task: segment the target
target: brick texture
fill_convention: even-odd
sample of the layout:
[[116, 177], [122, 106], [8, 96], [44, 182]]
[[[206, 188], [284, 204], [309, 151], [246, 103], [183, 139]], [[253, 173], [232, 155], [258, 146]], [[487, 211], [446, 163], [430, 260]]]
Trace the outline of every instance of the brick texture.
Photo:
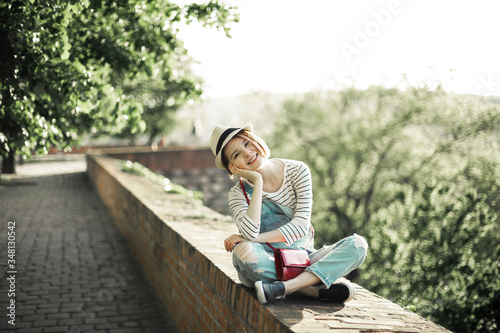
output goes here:
[[[25, 178], [15, 178], [7, 182], [0, 182], [0, 252], [2, 256], [0, 290], [0, 332], [94, 332], [115, 329], [124, 333], [132, 326], [142, 332], [178, 332], [164, 311], [163, 303], [156, 295], [156, 291], [150, 286], [141, 266], [135, 259], [127, 244], [85, 173], [78, 172]], [[8, 282], [6, 278], [7, 248], [7, 221], [16, 221], [16, 290], [15, 294], [16, 314], [15, 326], [7, 323]], [[47, 163], [34, 165], [45, 169]]]

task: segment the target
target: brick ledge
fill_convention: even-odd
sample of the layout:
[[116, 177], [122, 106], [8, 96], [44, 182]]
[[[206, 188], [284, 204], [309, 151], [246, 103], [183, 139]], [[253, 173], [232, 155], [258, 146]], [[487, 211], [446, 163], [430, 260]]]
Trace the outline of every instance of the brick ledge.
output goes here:
[[344, 306], [293, 296], [277, 303], [262, 305], [256, 300], [254, 291], [241, 285], [231, 262], [231, 256], [222, 248], [223, 240], [231, 233], [237, 233], [231, 219], [177, 194], [166, 194], [161, 187], [137, 176], [121, 172], [115, 160], [95, 155], [87, 155], [87, 173], [145, 271], [150, 281], [160, 296], [179, 329], [186, 332], [198, 331], [209, 332], [450, 332], [445, 329], [355, 284], [356, 297]]

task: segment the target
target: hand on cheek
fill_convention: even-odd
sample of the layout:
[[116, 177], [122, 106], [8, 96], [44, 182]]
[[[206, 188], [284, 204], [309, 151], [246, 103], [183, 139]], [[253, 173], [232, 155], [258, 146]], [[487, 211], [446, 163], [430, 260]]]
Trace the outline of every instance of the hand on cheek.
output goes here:
[[235, 166], [234, 164], [230, 163], [229, 165], [229, 169], [231, 172], [232, 173], [236, 175], [241, 176], [240, 173], [241, 173], [241, 169]]
[[255, 184], [255, 183], [259, 178], [262, 179], [262, 176], [256, 171], [244, 168], [240, 168], [231, 163], [229, 165], [229, 169], [231, 173], [235, 175], [246, 179]]

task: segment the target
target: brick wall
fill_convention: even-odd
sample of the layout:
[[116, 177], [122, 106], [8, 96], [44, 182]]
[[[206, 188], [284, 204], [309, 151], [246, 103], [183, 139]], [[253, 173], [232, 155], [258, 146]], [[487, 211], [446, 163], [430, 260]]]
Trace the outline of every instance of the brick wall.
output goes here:
[[229, 234], [238, 232], [231, 219], [181, 195], [165, 193], [161, 186], [152, 183], [141, 177], [122, 172], [114, 159], [88, 155], [87, 160], [87, 172], [104, 202], [161, 299], [181, 332], [348, 332], [450, 332], [443, 328], [393, 303], [354, 284], [356, 294], [353, 300], [344, 305], [318, 301], [292, 295], [277, 303], [262, 305], [256, 300], [255, 292], [242, 286], [232, 265], [231, 256], [223, 249], [223, 241]]
[[230, 256], [224, 251], [220, 238], [235, 230], [232, 222], [226, 217], [199, 205], [178, 194], [167, 194], [160, 188], [140, 177], [120, 172], [115, 161], [97, 156], [88, 156], [87, 160], [89, 176], [144, 269], [149, 279], [163, 301], [180, 331], [187, 332], [290, 332], [289, 328], [281, 323], [278, 318], [256, 300], [246, 288], [239, 284], [235, 283], [236, 277], [233, 271]]

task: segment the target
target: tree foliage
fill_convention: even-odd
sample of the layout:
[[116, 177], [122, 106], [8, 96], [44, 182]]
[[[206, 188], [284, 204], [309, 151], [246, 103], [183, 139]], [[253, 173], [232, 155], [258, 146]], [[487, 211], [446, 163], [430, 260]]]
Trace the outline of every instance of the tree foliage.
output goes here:
[[[15, 152], [29, 155], [32, 149], [44, 152], [51, 145], [62, 147], [77, 143], [81, 134], [87, 131], [95, 132], [119, 133], [125, 130], [132, 134], [146, 131], [146, 120], [153, 124], [160, 122], [149, 114], [165, 114], [201, 94], [199, 82], [189, 71], [191, 59], [177, 35], [181, 25], [196, 20], [207, 26], [212, 26], [229, 33], [228, 24], [238, 19], [233, 9], [222, 2], [212, 1], [208, 3], [180, 6], [165, 0], [142, 1], [134, 0], [83, 0], [79, 1], [45, 0], [15, 0], [0, 2], [0, 153], [4, 155]], [[160, 129], [151, 125], [153, 135]]]
[[454, 183], [436, 181], [425, 185], [417, 191], [401, 194], [399, 203], [393, 205], [392, 209], [400, 211], [400, 219], [397, 223], [390, 225], [384, 215], [378, 216], [366, 233], [371, 242], [371, 253], [363, 277], [373, 289], [396, 300], [403, 305], [415, 305], [419, 313], [457, 332], [497, 332], [500, 315], [500, 284], [497, 278], [500, 272], [500, 253], [498, 215], [487, 203], [487, 198], [472, 189], [457, 194], [457, 187]]
[[498, 328], [500, 282], [494, 278], [499, 272], [499, 231], [498, 221], [500, 190], [500, 156], [499, 149], [500, 107], [472, 96], [447, 94], [441, 90], [431, 91], [425, 88], [411, 88], [404, 92], [380, 87], [364, 90], [348, 89], [335, 93], [311, 93], [286, 102], [276, 124], [275, 134], [270, 141], [274, 155], [303, 160], [312, 168], [314, 193], [313, 220], [320, 243], [331, 243], [354, 232], [366, 235], [372, 248], [361, 272], [362, 283], [369, 288], [404, 305], [415, 305], [420, 313], [458, 332], [493, 331]]

